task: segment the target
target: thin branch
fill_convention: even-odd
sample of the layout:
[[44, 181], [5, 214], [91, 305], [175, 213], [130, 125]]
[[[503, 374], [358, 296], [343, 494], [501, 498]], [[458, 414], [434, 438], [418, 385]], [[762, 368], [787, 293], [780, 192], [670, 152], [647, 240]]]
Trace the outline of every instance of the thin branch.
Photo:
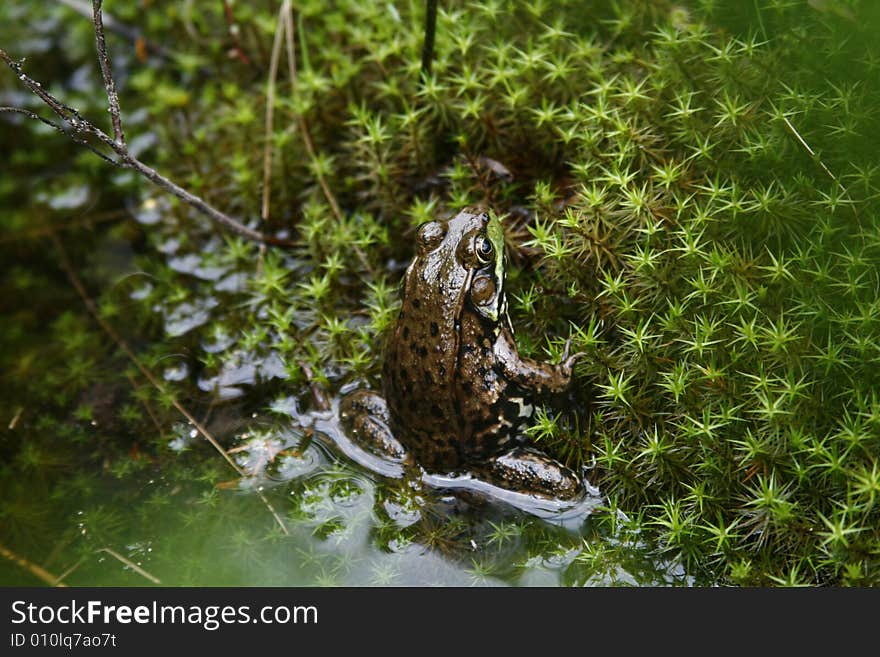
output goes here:
[[57, 223], [53, 225], [38, 226], [29, 230], [7, 235], [0, 238], [0, 244], [8, 243], [45, 237], [51, 232], [83, 228], [90, 228], [97, 224], [127, 218], [130, 214], [124, 210], [114, 210], [73, 219], [64, 223]]
[[95, 30], [96, 47], [104, 84], [109, 104], [109, 110], [115, 138], [118, 145], [125, 146], [125, 139], [121, 123], [119, 100], [111, 70], [110, 58], [107, 52], [102, 15], [102, 6], [103, 0], [93, 0], [93, 18]]
[[163, 384], [137, 357], [129, 345], [100, 314], [96, 305], [88, 295], [83, 284], [73, 268], [63, 244], [53, 231], [50, 237], [58, 253], [61, 266], [89, 312], [101, 327], [127, 356], [141, 373], [160, 393], [169, 397], [173, 406], [191, 423], [241, 476], [246, 475], [210, 433], [177, 401], [176, 397], [167, 390]]
[[297, 362], [306, 377], [307, 382], [308, 381], [313, 400], [317, 406], [322, 411], [326, 411], [330, 409], [331, 405], [327, 399], [325, 393], [315, 380], [311, 367], [305, 361], [299, 360]]
[[228, 0], [223, 0], [224, 12], [228, 31], [233, 42], [233, 46], [232, 50], [237, 58], [245, 64], [250, 64], [250, 60], [242, 48], [239, 33], [239, 28], [234, 16], [232, 7]]
[[[4, 50], [0, 48], [0, 57], [30, 91], [36, 95], [57, 115], [68, 125], [73, 132], [72, 138], [79, 143], [89, 134], [105, 145], [117, 155], [120, 160], [115, 162], [104, 155], [102, 157], [118, 166], [133, 169], [162, 189], [168, 192], [230, 230], [250, 240], [277, 246], [291, 246], [291, 241], [266, 235], [244, 225], [210, 205], [199, 197], [187, 191], [132, 155], [124, 143], [119, 143], [93, 124], [81, 116], [77, 110], [68, 106], [44, 89], [41, 84], [24, 73], [21, 64], [10, 57]], [[15, 109], [19, 112], [33, 118], [39, 115]], [[100, 24], [96, 22], [96, 30], [100, 30]], [[45, 123], [46, 119], [38, 118]], [[88, 147], [95, 152], [95, 148]]]
[[[61, 554], [64, 549], [68, 547], [75, 538], [80, 535], [78, 532], [66, 532], [61, 537], [53, 546], [52, 549], [46, 557], [41, 563], [41, 566], [47, 569]], [[63, 574], [58, 577], [59, 581], [65, 579]]]
[[80, 567], [85, 561], [87, 557], [81, 557], [74, 565], [70, 567], [66, 570], [60, 575], [56, 578], [54, 585], [59, 586], [66, 586], [62, 582]]
[[61, 125], [43, 117], [27, 109], [15, 107], [0, 107], [0, 112], [13, 113], [21, 114], [31, 119], [39, 121], [51, 127], [60, 133], [71, 138], [75, 142], [83, 146], [102, 159], [111, 164], [120, 167], [120, 163], [112, 159], [90, 144], [84, 139], [73, 134], [69, 134], [67, 130]]
[[[157, 435], [161, 436], [163, 432], [161, 425], [151, 406], [145, 397], [141, 402], [154, 425], [157, 431]], [[127, 373], [127, 377], [136, 393], [140, 388], [140, 387], [135, 380], [134, 376]]]
[[[0, 112], [21, 114], [31, 119], [41, 122], [66, 136], [67, 136], [67, 132], [63, 126], [55, 122], [45, 118], [31, 111], [24, 108], [5, 106], [0, 106]], [[109, 159], [102, 153], [95, 151], [100, 156]], [[108, 160], [114, 163], [112, 160]]]
[[251, 240], [277, 246], [289, 246], [293, 244], [288, 240], [276, 238], [247, 227], [210, 205], [199, 197], [189, 192], [163, 176], [154, 169], [127, 154], [123, 159], [127, 164], [156, 185], [177, 197], [207, 216], [238, 234]]
[[117, 146], [114, 141], [102, 131], [87, 121], [73, 108], [65, 104], [45, 90], [40, 83], [25, 74], [20, 63], [12, 59], [4, 50], [0, 48], [0, 58], [9, 66], [19, 79], [30, 91], [36, 95], [77, 134], [89, 134], [93, 135], [114, 151]]
[[66, 587], [66, 585], [60, 582], [58, 578], [53, 575], [40, 566], [13, 552], [0, 543], [0, 555], [6, 558], [22, 568], [29, 571], [33, 575], [45, 583], [50, 586]]
[[[88, 294], [72, 265], [62, 243], [54, 232], [49, 235], [58, 253], [60, 264], [91, 316], [124, 353], [140, 372], [160, 393], [168, 398], [172, 404], [242, 478], [248, 476], [229, 455], [212, 434], [180, 403], [176, 397], [138, 358], [130, 346], [100, 314], [97, 307]], [[287, 528], [274, 508], [262, 492], [257, 490], [258, 495], [278, 523], [284, 533], [288, 534]]]

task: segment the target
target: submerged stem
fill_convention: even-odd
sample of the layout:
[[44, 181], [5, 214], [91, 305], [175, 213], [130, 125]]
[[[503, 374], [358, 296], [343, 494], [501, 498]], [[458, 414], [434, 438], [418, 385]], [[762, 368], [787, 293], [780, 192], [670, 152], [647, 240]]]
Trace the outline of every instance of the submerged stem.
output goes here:
[[[61, 266], [91, 316], [124, 353], [140, 372], [161, 394], [169, 399], [171, 403], [187, 420], [211, 445], [243, 479], [247, 476], [216, 439], [180, 402], [177, 398], [140, 360], [129, 345], [109, 323], [103, 318], [94, 302], [89, 296], [72, 265], [62, 243], [54, 232], [49, 235], [58, 253]], [[257, 493], [285, 534], [289, 533], [282, 519], [262, 492], [257, 489]]]

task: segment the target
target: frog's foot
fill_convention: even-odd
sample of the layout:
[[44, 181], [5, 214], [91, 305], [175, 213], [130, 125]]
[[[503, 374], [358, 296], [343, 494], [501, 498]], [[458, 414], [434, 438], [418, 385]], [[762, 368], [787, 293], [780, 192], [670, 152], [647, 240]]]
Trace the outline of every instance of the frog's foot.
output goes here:
[[562, 501], [576, 500], [584, 496], [586, 488], [575, 472], [561, 463], [533, 449], [518, 447], [501, 455], [494, 457], [484, 464], [473, 469], [474, 474], [484, 481], [500, 488], [524, 494]]
[[380, 395], [370, 390], [357, 390], [346, 396], [340, 402], [339, 413], [341, 424], [347, 436], [359, 447], [377, 456], [397, 462], [402, 462], [406, 455], [405, 449], [392, 433], [389, 424], [389, 413], [385, 399]]

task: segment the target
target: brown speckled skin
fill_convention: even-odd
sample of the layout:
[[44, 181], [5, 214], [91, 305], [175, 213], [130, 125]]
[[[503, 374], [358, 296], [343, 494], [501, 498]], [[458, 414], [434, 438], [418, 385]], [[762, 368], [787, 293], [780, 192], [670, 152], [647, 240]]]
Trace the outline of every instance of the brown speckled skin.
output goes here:
[[430, 222], [419, 228], [419, 251], [405, 274], [401, 312], [387, 343], [383, 373], [383, 398], [364, 390], [343, 401], [345, 425], [360, 439], [379, 444], [378, 450], [397, 458], [396, 444], [428, 471], [438, 473], [468, 470], [508, 488], [550, 495], [555, 491], [567, 497], [582, 486], [573, 472], [539, 452], [516, 447], [515, 437], [532, 412], [531, 400], [567, 387], [576, 356], [566, 357], [561, 365], [548, 365], [518, 356], [504, 293], [504, 243], [500, 223], [482, 211], [464, 211], [447, 221]]
[[462, 265], [456, 255], [457, 245], [464, 240], [473, 238], [473, 230], [479, 230], [482, 223], [476, 216], [461, 214], [447, 223], [442, 240], [432, 251], [423, 239], [419, 239], [419, 251], [405, 274], [402, 305], [397, 323], [387, 343], [383, 373], [383, 390], [391, 413], [393, 430], [422, 466], [431, 469], [439, 462], [458, 463], [458, 402], [451, 395], [455, 378], [460, 342], [459, 324], [464, 296], [472, 278], [473, 271]]
[[[450, 470], [485, 459], [502, 451], [529, 415], [519, 402], [510, 402], [562, 389], [570, 382], [571, 362], [557, 367], [518, 357], [507, 312], [504, 288], [503, 240], [499, 243], [488, 262], [474, 255], [476, 239], [492, 239], [487, 233], [489, 217], [485, 212], [463, 211], [447, 222], [436, 222], [446, 231], [440, 244], [420, 245], [420, 250], [406, 273], [401, 313], [387, 348], [383, 383], [394, 433], [422, 466], [431, 470]], [[495, 306], [496, 317], [486, 317], [468, 294], [478, 278], [488, 279], [487, 288], [495, 294], [486, 294], [481, 306]]]

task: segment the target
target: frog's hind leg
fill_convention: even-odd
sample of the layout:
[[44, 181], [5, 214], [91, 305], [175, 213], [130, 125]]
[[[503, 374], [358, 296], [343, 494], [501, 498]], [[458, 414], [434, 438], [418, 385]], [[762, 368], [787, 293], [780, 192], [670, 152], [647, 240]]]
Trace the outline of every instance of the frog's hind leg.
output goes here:
[[380, 395], [370, 390], [358, 390], [346, 396], [340, 402], [339, 414], [341, 423], [346, 433], [357, 446], [377, 456], [397, 462], [402, 462], [406, 456], [406, 451], [399, 441], [395, 438], [390, 428], [390, 416], [385, 399]]
[[586, 489], [582, 481], [572, 469], [536, 450], [522, 447], [518, 447], [493, 458], [474, 470], [474, 474], [487, 483], [512, 491], [557, 500], [577, 500], [585, 494]]

